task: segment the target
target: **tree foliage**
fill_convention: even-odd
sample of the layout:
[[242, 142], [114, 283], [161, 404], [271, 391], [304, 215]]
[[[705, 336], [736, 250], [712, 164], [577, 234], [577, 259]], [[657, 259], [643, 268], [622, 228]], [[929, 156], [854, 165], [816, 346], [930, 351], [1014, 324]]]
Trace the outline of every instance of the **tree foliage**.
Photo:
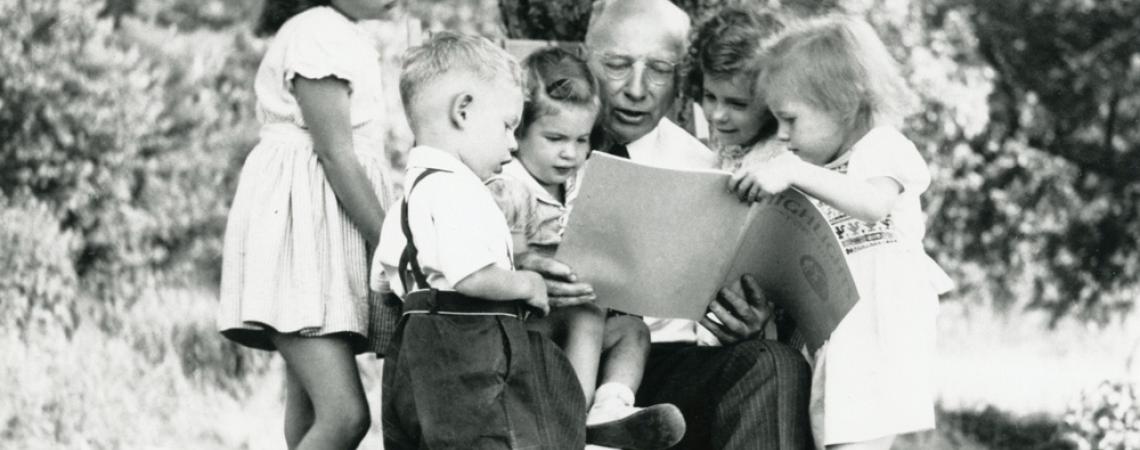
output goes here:
[[133, 298], [159, 274], [185, 273], [217, 257], [228, 199], [224, 187], [233, 182], [233, 147], [249, 145], [244, 124], [252, 119], [252, 93], [247, 82], [257, 61], [244, 55], [254, 53], [247, 36], [239, 34], [231, 40], [234, 51], [222, 54], [213, 64], [226, 69], [204, 75], [199, 68], [212, 62], [200, 60], [175, 63], [177, 56], [163, 55], [137, 43], [128, 33], [116, 32], [111, 21], [96, 18], [102, 5], [93, 0], [65, 1], [0, 0], [0, 145], [0, 192], [12, 198], [33, 198], [53, 209], [63, 229], [79, 236], [73, 266], [84, 286], [98, 298]]
[[[973, 64], [980, 63], [994, 75], [984, 131], [963, 141], [971, 152], [948, 161], [953, 170], [946, 181], [941, 208], [933, 211], [931, 223], [935, 241], [986, 276], [977, 278], [990, 288], [974, 290], [1003, 298], [1025, 297], [1032, 306], [1049, 309], [1057, 318], [1071, 313], [1105, 321], [1113, 312], [1132, 309], [1140, 290], [1140, 134], [1132, 126], [1140, 114], [1140, 42], [1136, 38], [1140, 25], [1140, 1], [1089, 2], [1068, 0], [991, 2], [974, 0], [937, 3], [924, 15], [924, 23], [936, 28], [955, 16], [968, 18], [972, 38], [957, 52]], [[944, 160], [954, 152], [944, 151], [938, 154]], [[960, 180], [972, 178], [975, 182], [963, 185]]]
[[[909, 120], [907, 131], [927, 156], [935, 179], [934, 187], [924, 198], [929, 216], [928, 248], [960, 284], [953, 296], [999, 306], [1026, 305], [1048, 309], [1058, 318], [1073, 314], [1102, 321], [1132, 307], [1140, 291], [1140, 130], [1134, 126], [1140, 114], [1140, 38], [1140, 1], [1033, 0], [934, 0], [923, 2], [887, 0], [783, 1], [759, 2], [797, 16], [841, 10], [866, 17], [881, 33], [922, 102], [918, 113]], [[588, 18], [580, 2], [499, 0], [508, 37], [516, 38], [582, 40]], [[698, 21], [721, 6], [738, 0], [673, 0]]]

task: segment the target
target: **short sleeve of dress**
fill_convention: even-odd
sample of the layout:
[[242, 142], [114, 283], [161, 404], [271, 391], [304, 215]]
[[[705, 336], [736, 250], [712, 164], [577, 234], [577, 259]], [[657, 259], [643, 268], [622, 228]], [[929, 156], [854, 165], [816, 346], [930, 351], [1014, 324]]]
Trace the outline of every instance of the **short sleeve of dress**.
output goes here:
[[892, 128], [881, 127], [873, 129], [855, 145], [851, 158], [850, 166], [858, 172], [859, 176], [867, 178], [886, 177], [896, 180], [903, 188], [903, 192], [909, 195], [919, 195], [929, 187], [931, 180], [929, 170], [924, 160], [913, 143], [900, 132]]
[[357, 68], [361, 61], [361, 56], [352, 50], [359, 48], [358, 30], [345, 18], [329, 8], [327, 11], [313, 11], [291, 25], [288, 30], [282, 30], [280, 34], [288, 33], [289, 39], [284, 50], [284, 77], [282, 81], [287, 89], [291, 91], [294, 78], [298, 75], [310, 79], [333, 77], [347, 81], [352, 90], [359, 72]]
[[485, 182], [495, 200], [504, 214], [511, 233], [526, 236], [530, 236], [535, 222], [537, 202], [530, 190], [518, 180], [509, 176], [497, 175]]

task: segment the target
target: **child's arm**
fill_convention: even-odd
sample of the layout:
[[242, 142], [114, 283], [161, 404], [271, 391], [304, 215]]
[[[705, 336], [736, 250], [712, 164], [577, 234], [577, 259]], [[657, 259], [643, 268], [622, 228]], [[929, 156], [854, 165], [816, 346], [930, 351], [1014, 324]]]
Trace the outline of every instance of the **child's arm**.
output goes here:
[[494, 265], [489, 265], [465, 277], [454, 286], [455, 290], [465, 295], [488, 300], [499, 300], [506, 301], [523, 299], [529, 305], [541, 311], [542, 315], [546, 315], [549, 311], [545, 282], [539, 273], [524, 270], [516, 271], [504, 269]]
[[303, 117], [313, 139], [314, 151], [338, 200], [352, 222], [370, 245], [376, 245], [381, 225], [385, 214], [372, 186], [354, 152], [350, 112], [349, 89], [347, 82], [334, 78], [311, 79], [298, 76], [294, 80], [294, 93], [298, 101]]
[[885, 176], [860, 179], [808, 163], [791, 153], [784, 153], [765, 163], [741, 168], [732, 175], [729, 181], [730, 190], [747, 200], [754, 200], [764, 193], [777, 193], [793, 186], [843, 212], [857, 219], [869, 222], [878, 221], [887, 216], [894, 207], [903, 189], [898, 181]]

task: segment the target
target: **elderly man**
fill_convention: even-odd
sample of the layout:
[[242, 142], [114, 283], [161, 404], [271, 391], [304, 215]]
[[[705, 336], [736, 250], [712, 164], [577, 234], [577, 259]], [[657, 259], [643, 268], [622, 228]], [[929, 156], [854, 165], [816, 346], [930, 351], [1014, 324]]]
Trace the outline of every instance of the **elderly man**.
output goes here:
[[[672, 403], [682, 409], [689, 429], [677, 449], [795, 449], [812, 447], [806, 408], [811, 377], [804, 357], [787, 347], [760, 337], [770, 311], [756, 282], [747, 276], [738, 286], [723, 288], [708, 310], [717, 320], [686, 321], [648, 319], [654, 341], [643, 382], [637, 394], [638, 404]], [[678, 67], [685, 55], [690, 22], [687, 14], [666, 0], [599, 0], [596, 4], [585, 41], [589, 65], [601, 83], [605, 107], [601, 120], [612, 142], [605, 151], [643, 163], [665, 167], [698, 169], [715, 168], [715, 154], [665, 116], [678, 95]], [[590, 286], [575, 281], [569, 268], [554, 261], [531, 257], [521, 264], [546, 274], [553, 302], [571, 304], [592, 299]]]

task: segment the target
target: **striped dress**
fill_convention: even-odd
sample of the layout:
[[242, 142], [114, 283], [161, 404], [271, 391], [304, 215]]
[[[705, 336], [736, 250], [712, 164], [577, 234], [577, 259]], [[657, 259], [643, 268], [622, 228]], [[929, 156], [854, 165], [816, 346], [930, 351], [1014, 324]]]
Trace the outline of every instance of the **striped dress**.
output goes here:
[[256, 76], [257, 114], [262, 125], [259, 143], [246, 158], [229, 216], [225, 234], [218, 325], [223, 335], [245, 346], [273, 351], [274, 347], [266, 331], [316, 336], [343, 332], [360, 352], [366, 350], [371, 309], [368, 282], [368, 257], [362, 236], [341, 207], [319, 163], [299, 107], [291, 89], [295, 76], [316, 79], [332, 76], [349, 82], [354, 151], [385, 210], [392, 196], [383, 176], [388, 170], [384, 155], [384, 108], [380, 80], [379, 56], [370, 40], [357, 25], [329, 7], [314, 7], [285, 22], [269, 47]]

